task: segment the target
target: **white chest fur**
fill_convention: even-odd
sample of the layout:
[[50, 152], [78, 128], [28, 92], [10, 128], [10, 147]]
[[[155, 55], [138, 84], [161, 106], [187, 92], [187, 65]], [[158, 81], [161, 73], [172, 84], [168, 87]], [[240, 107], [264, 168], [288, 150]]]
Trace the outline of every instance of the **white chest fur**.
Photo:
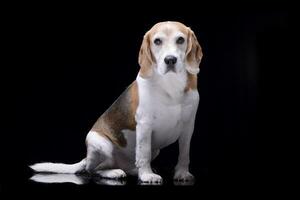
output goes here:
[[160, 149], [176, 141], [182, 132], [184, 131], [185, 123], [197, 108], [198, 102], [193, 102], [197, 99], [190, 97], [196, 95], [192, 93], [197, 93], [196, 96], [198, 95], [198, 91], [183, 92], [186, 85], [187, 77], [186, 72], [181, 73], [169, 73], [163, 76], [157, 75], [150, 80], [143, 79], [139, 77], [137, 79], [139, 91], [139, 105], [137, 110], [136, 119], [139, 123], [147, 123], [151, 126], [153, 131], [152, 136], [152, 149]]
[[183, 129], [182, 117], [183, 107], [182, 105], [174, 105], [168, 106], [160, 104], [159, 106], [157, 103], [157, 107], [154, 112], [152, 140], [152, 148], [157, 149], [159, 149], [169, 145], [177, 140], [179, 136]]

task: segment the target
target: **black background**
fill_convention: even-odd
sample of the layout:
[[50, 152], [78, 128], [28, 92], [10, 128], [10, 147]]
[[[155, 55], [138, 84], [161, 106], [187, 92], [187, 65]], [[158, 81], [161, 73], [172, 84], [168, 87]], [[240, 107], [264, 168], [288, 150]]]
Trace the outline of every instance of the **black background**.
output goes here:
[[178, 149], [176, 144], [164, 149], [153, 165], [163, 176], [167, 183], [158, 189], [177, 192], [182, 190], [203, 191], [213, 182], [221, 184], [241, 181], [259, 185], [264, 164], [273, 159], [260, 151], [267, 134], [271, 124], [269, 114], [274, 111], [275, 102], [271, 99], [281, 87], [274, 73], [286, 64], [285, 57], [287, 50], [287, 25], [288, 12], [284, 9], [256, 9], [236, 8], [216, 9], [212, 7], [185, 7], [179, 12], [166, 8], [132, 9], [118, 10], [113, 7], [100, 6], [91, 10], [68, 7], [63, 8], [42, 6], [38, 9], [34, 9], [27, 5], [26, 10], [19, 6], [17, 11], [6, 15], [7, 50], [5, 56], [10, 61], [5, 64], [8, 74], [3, 80], [7, 112], [5, 118], [10, 119], [2, 135], [1, 146], [5, 165], [1, 165], [1, 191], [12, 192], [18, 190], [35, 192], [39, 191], [48, 192], [100, 191], [104, 193], [142, 191], [146, 189], [136, 186], [136, 180], [132, 177], [125, 188], [111, 188], [90, 183], [83, 186], [77, 186], [70, 184], [37, 184], [27, 180], [32, 174], [27, 165], [42, 161], [73, 163], [85, 157], [85, 136], [95, 121], [135, 78], [139, 69], [137, 61], [138, 53], [144, 33], [159, 21], [173, 20], [182, 22], [193, 29], [202, 47], [204, 56], [200, 68], [198, 84], [200, 95], [200, 101], [191, 148], [191, 171], [198, 179], [193, 187], [177, 189], [172, 184], [173, 167], [176, 163]]

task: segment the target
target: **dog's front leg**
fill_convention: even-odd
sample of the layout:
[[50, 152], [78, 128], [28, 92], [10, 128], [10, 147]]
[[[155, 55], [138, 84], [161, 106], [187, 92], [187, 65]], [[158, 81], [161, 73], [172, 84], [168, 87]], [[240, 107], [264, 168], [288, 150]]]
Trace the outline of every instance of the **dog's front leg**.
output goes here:
[[179, 139], [179, 153], [177, 165], [176, 164], [175, 171], [174, 180], [183, 181], [190, 181], [194, 180], [194, 176], [189, 172], [189, 166], [190, 158], [189, 160], [190, 147], [190, 143], [194, 128], [194, 122], [192, 121], [188, 123], [188, 124], [186, 132], [182, 134], [181, 135]]
[[184, 113], [184, 118], [185, 120], [183, 121], [185, 129], [184, 129], [179, 138], [179, 153], [177, 165], [176, 164], [175, 171], [174, 180], [185, 181], [192, 181], [194, 180], [194, 176], [189, 172], [190, 152], [190, 144], [194, 129], [196, 114], [199, 102], [200, 96], [199, 98], [199, 94], [197, 91], [191, 93], [191, 99], [193, 100], [194, 104], [194, 105], [186, 107], [185, 106]]
[[136, 128], [136, 166], [138, 169], [138, 176], [140, 181], [148, 183], [158, 183], [162, 182], [162, 177], [154, 173], [153, 172], [151, 168], [151, 146], [152, 128], [151, 123], [142, 122], [138, 122]]

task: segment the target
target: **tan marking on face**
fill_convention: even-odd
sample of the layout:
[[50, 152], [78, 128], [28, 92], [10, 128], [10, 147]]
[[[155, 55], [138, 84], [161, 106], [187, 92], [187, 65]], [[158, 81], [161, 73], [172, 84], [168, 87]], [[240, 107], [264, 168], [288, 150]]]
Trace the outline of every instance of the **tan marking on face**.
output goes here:
[[177, 30], [181, 32], [187, 36], [188, 34], [188, 27], [187, 27], [183, 24], [179, 22], [169, 21], [165, 21], [167, 22], [161, 22], [154, 25], [149, 31], [150, 40], [151, 39], [153, 39], [153, 35], [158, 32], [164, 32], [168, 37], [173, 31], [177, 31]]
[[194, 90], [197, 89], [197, 75], [192, 74], [188, 73], [187, 74], [187, 82], [186, 86], [184, 90], [184, 92], [186, 92], [190, 90]]
[[199, 72], [199, 66], [201, 62], [201, 60], [203, 56], [202, 49], [194, 33], [191, 29], [188, 29], [188, 45], [186, 55], [186, 60], [187, 64], [188, 64], [186, 68], [189, 73], [194, 74], [198, 74]]
[[126, 129], [135, 130], [136, 126], [135, 115], [138, 104], [138, 86], [136, 81], [134, 81], [119, 97], [110, 107], [96, 122], [92, 128], [92, 130], [108, 138], [115, 144], [120, 147], [124, 147], [128, 144], [122, 132], [122, 130]]
[[151, 77], [152, 73], [153, 73], [152, 68], [153, 62], [154, 62], [152, 54], [150, 48], [150, 43], [149, 32], [147, 32], [144, 36], [141, 47], [140, 48], [138, 59], [138, 62], [140, 66], [140, 70], [139, 72], [140, 76], [146, 79], [147, 78]]

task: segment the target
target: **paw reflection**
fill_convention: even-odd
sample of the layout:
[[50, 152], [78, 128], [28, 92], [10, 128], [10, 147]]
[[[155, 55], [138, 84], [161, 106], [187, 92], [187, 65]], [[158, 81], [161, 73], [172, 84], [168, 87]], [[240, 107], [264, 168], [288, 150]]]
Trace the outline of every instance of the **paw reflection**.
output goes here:
[[154, 186], [158, 186], [162, 185], [162, 182], [143, 182], [139, 181], [138, 184], [139, 185], [145, 185]]
[[126, 185], [127, 182], [126, 179], [109, 179], [98, 177], [94, 177], [93, 179], [96, 184], [102, 185], [106, 185], [119, 186]]
[[154, 186], [158, 186], [163, 185], [163, 181], [149, 181], [145, 182], [145, 181], [138, 180], [137, 185], [145, 185]]
[[174, 180], [173, 183], [175, 186], [193, 186], [195, 184], [195, 180], [183, 181], [178, 180]]

